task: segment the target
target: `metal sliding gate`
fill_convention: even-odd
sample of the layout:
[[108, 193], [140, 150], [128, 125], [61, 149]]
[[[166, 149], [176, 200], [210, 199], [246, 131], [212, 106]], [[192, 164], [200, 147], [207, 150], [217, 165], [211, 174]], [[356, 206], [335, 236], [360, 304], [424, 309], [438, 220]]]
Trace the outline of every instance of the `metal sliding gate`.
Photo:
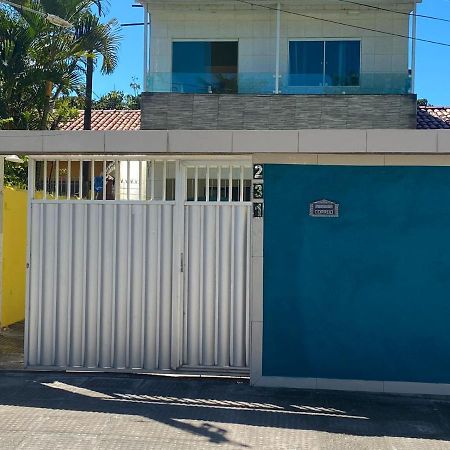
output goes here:
[[132, 157], [125, 158], [103, 157], [71, 159], [52, 156], [30, 161], [29, 191], [30, 195], [28, 293], [25, 357], [27, 368], [40, 368], [144, 371], [173, 370], [183, 367], [204, 371], [213, 369], [224, 371], [248, 368], [249, 345], [250, 204], [251, 170], [249, 163], [217, 161], [212, 162], [169, 160]]

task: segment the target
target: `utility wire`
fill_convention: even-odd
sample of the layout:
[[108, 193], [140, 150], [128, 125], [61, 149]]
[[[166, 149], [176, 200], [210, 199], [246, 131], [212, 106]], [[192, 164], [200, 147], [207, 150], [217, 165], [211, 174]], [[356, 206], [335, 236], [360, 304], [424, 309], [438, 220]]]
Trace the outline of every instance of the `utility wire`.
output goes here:
[[[363, 30], [386, 35], [403, 38], [414, 41], [428, 43], [446, 47], [450, 47], [450, 43], [446, 43], [400, 34], [364, 27], [341, 22], [330, 19], [321, 18], [297, 12], [279, 9], [279, 11], [284, 13], [298, 16], [319, 21], [325, 22], [356, 29]], [[279, 8], [254, 3], [250, 1], [244, 0], [234, 0], [237, 2], [249, 5], [255, 7], [266, 9], [273, 11], [278, 11]]]
[[391, 12], [397, 14], [403, 15], [423, 18], [440, 21], [450, 23], [450, 19], [443, 18], [439, 17], [426, 15], [410, 13], [405, 12], [381, 7], [379, 6], [371, 5], [350, 0], [338, 0], [342, 2], [360, 6], [373, 9], [387, 12]]

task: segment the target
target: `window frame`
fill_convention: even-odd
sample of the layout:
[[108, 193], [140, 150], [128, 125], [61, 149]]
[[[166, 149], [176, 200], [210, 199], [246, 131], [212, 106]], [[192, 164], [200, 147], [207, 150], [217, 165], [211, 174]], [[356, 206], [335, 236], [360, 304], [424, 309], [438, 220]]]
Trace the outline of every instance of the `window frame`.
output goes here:
[[[336, 38], [327, 38], [292, 38], [288, 39], [288, 73], [291, 77], [291, 57], [290, 46], [291, 42], [323, 42], [323, 56], [322, 79], [322, 85], [317, 86], [294, 84], [289, 83], [288, 86], [295, 88], [297, 87], [302, 88], [319, 88], [323, 89], [330, 88], [330, 89], [337, 88], [361, 88], [362, 60], [362, 38], [355, 37], [355, 38], [350, 37], [344, 38], [334, 37]], [[325, 84], [326, 74], [326, 42], [358, 42], [359, 44], [360, 57], [359, 66], [359, 83], [356, 85], [338, 85], [334, 86]]]

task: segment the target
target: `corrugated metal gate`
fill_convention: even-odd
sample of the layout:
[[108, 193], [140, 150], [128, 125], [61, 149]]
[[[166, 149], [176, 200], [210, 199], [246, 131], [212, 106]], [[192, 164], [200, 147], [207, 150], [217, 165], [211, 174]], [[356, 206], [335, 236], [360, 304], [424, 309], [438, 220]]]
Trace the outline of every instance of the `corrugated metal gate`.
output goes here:
[[105, 157], [71, 160], [53, 157], [30, 161], [30, 207], [28, 297], [25, 358], [27, 367], [136, 370], [169, 370], [186, 366], [204, 369], [247, 368], [249, 351], [248, 314], [249, 289], [250, 199], [251, 173], [250, 166], [241, 162], [200, 162], [182, 163], [178, 160], [153, 160], [146, 158], [121, 158]]

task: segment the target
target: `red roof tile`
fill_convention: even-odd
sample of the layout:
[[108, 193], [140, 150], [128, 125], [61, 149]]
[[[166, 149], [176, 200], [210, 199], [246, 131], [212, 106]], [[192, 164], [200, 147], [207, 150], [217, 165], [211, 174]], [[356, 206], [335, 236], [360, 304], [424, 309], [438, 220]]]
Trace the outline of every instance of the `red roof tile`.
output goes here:
[[[141, 114], [140, 110], [92, 110], [92, 116], [91, 129], [97, 131], [109, 131], [107, 130], [117, 131], [140, 130]], [[80, 111], [78, 117], [66, 123], [60, 127], [61, 130], [70, 131], [80, 131], [84, 129], [84, 112]]]
[[[140, 130], [141, 114], [140, 110], [94, 110], [92, 113], [92, 130], [101, 131], [105, 131], [110, 130], [115, 131]], [[450, 129], [450, 107], [430, 107], [419, 107], [417, 113], [417, 129]], [[62, 130], [71, 131], [79, 131], [83, 130], [84, 112], [80, 111], [78, 118], [68, 122], [61, 127]]]
[[417, 115], [417, 129], [450, 129], [450, 107], [434, 107], [431, 106], [427, 107], [419, 107]]

